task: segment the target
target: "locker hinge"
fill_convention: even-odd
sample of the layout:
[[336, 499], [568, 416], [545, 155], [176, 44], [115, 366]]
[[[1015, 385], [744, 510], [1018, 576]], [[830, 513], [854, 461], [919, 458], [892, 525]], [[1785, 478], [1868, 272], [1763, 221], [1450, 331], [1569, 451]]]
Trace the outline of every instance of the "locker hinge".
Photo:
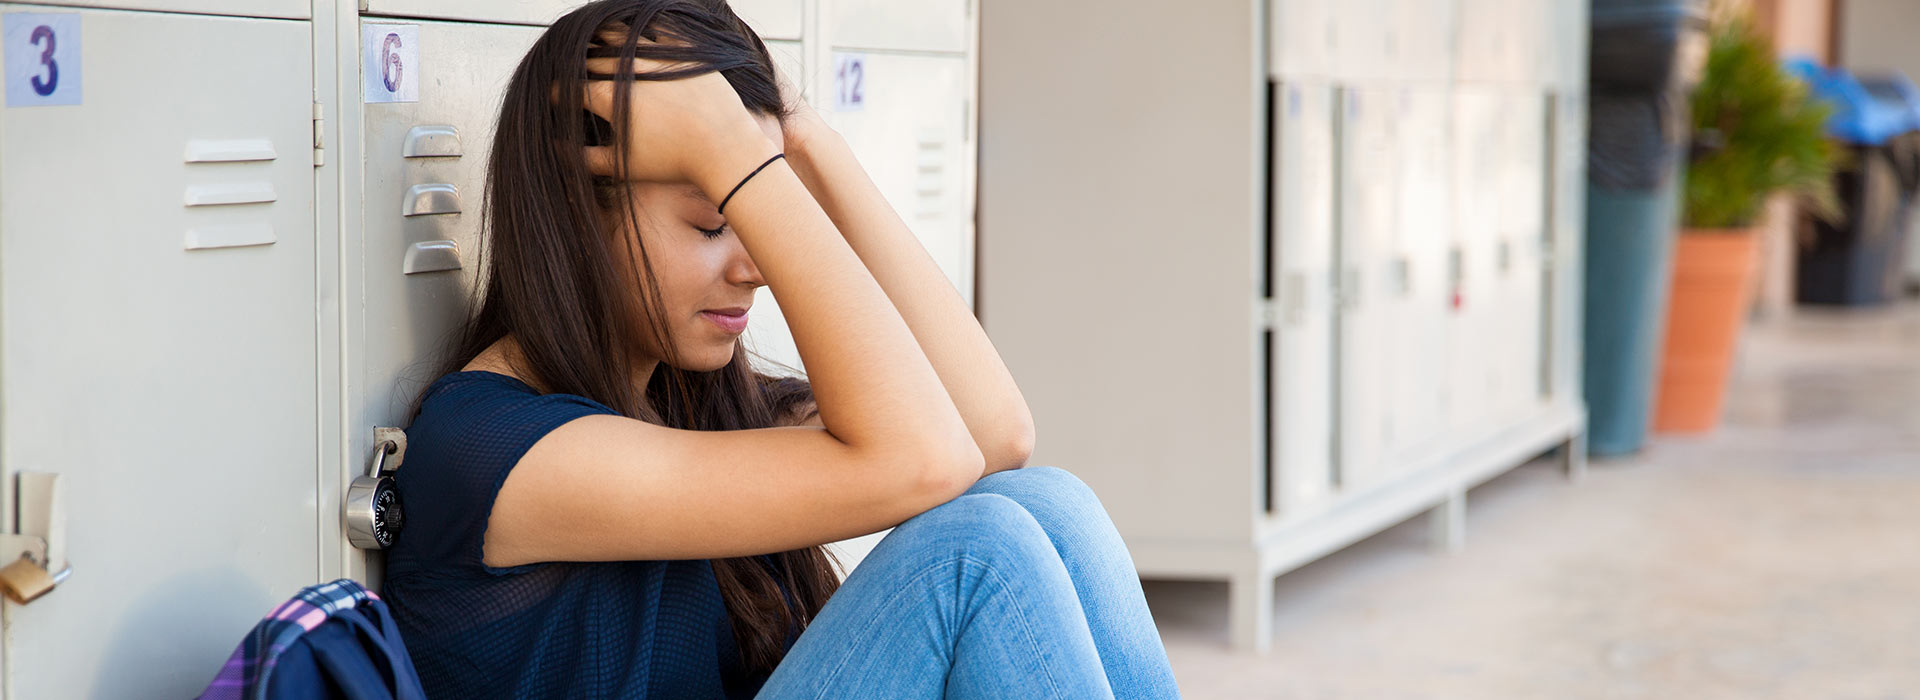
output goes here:
[[324, 120], [323, 105], [315, 100], [312, 106], [312, 133], [313, 161], [314, 167], [320, 167], [324, 165]]

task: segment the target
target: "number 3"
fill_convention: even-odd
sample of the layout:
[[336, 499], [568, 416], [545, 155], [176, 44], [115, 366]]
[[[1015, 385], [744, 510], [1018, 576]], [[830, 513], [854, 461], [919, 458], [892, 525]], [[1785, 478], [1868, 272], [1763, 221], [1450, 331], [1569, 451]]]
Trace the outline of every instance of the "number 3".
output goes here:
[[33, 76], [30, 81], [32, 87], [37, 94], [44, 97], [53, 94], [57, 88], [59, 72], [57, 62], [53, 60], [56, 44], [56, 37], [53, 29], [46, 25], [39, 25], [32, 31], [29, 42], [38, 46], [44, 38], [45, 46], [41, 56], [41, 63], [47, 67], [47, 75], [44, 80], [39, 76]]

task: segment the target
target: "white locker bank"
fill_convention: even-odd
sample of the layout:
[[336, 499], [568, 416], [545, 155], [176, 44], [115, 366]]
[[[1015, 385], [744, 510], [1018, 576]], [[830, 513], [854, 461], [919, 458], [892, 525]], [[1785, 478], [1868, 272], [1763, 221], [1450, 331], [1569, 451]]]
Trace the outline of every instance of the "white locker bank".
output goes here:
[[[7, 102], [0, 110], [0, 478], [0, 554], [10, 561], [24, 551], [68, 577], [41, 599], [0, 609], [0, 699], [189, 697], [200, 692], [252, 623], [302, 586], [346, 576], [378, 585], [379, 559], [349, 545], [341, 511], [347, 485], [372, 463], [375, 427], [400, 425], [433, 368], [433, 355], [460, 321], [479, 266], [478, 215], [493, 122], [508, 75], [542, 27], [580, 2], [560, 0], [110, 0], [1, 5]], [[842, 133], [960, 290], [970, 297], [973, 283], [977, 24], [970, 0], [734, 0], [789, 74]], [[757, 313], [748, 341], [775, 362], [800, 366], [777, 313]], [[776, 309], [763, 288], [760, 309]]]
[[1270, 643], [1274, 577], [1421, 513], [1430, 513], [1437, 549], [1463, 546], [1466, 490], [1556, 448], [1573, 475], [1584, 470], [1586, 415], [1577, 367], [1586, 123], [1588, 0], [1282, 0], [1169, 4], [1030, 0], [983, 11], [979, 315], [1033, 408], [1038, 436], [1032, 462], [1068, 467], [1091, 485], [1111, 511], [1144, 577], [1230, 581], [1232, 639], [1239, 648], [1264, 649]]

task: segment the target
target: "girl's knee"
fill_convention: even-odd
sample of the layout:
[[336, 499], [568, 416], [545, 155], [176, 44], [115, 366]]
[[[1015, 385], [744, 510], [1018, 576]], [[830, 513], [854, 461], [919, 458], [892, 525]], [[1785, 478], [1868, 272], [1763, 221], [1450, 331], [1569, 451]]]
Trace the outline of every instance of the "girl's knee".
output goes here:
[[935, 550], [958, 556], [1024, 557], [1043, 552], [1049, 554], [1053, 551], [1045, 531], [1026, 508], [1007, 496], [991, 493], [969, 493], [925, 512], [901, 524], [891, 536], [931, 544]]
[[1051, 466], [1033, 466], [990, 474], [980, 480], [972, 493], [995, 493], [1009, 496], [1024, 503], [1023, 495], [1042, 496], [1051, 501], [1062, 501], [1084, 504], [1095, 504], [1099, 501], [1090, 487], [1069, 471]]

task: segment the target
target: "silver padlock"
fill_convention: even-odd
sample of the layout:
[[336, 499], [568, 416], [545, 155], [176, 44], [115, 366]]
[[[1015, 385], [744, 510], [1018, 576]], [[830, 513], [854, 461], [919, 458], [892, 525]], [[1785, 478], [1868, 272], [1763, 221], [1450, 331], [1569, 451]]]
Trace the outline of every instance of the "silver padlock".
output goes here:
[[366, 475], [355, 478], [348, 489], [345, 506], [345, 517], [349, 541], [353, 546], [363, 549], [376, 550], [388, 548], [404, 523], [402, 508], [393, 484], [392, 471], [386, 468], [387, 457], [402, 448], [395, 441], [385, 440], [377, 444], [373, 463]]
[[71, 564], [56, 574], [50, 572], [30, 555], [23, 554], [19, 559], [0, 568], [0, 591], [9, 600], [22, 605], [29, 603], [43, 596], [68, 578], [72, 572]]

